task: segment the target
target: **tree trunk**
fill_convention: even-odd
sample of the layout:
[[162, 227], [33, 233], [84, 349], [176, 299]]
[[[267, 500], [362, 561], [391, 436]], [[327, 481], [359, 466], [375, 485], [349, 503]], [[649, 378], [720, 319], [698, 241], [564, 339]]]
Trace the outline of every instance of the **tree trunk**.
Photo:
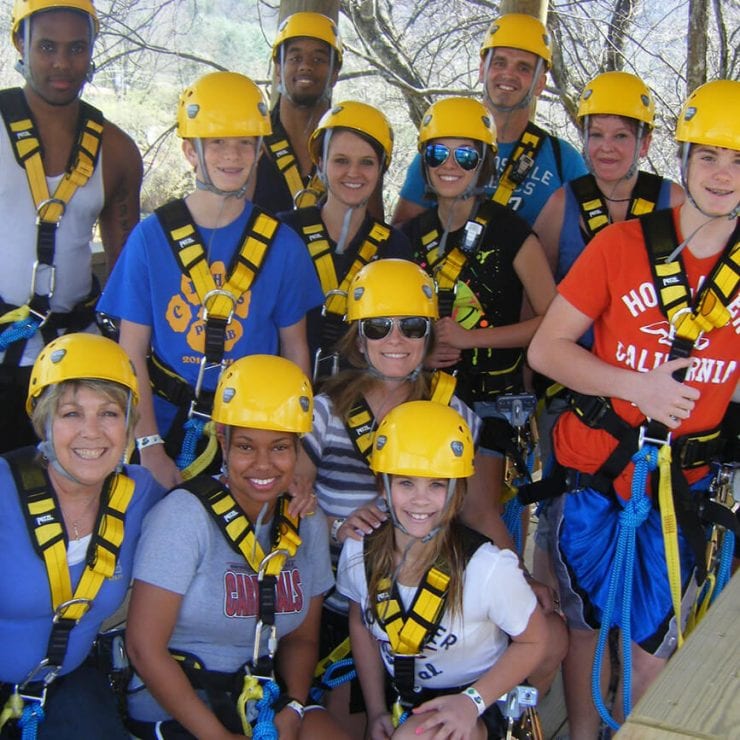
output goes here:
[[687, 39], [687, 95], [707, 80], [707, 39], [708, 17], [708, 0], [689, 0], [689, 15]]
[[280, 0], [279, 21], [297, 12], [304, 11], [318, 12], [331, 18], [335, 21], [338, 21], [339, 5], [339, 0]]

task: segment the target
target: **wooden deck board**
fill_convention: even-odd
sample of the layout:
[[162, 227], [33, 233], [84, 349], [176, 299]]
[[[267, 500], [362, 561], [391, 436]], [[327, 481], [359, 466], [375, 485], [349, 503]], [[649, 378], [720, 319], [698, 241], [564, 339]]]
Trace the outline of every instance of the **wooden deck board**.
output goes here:
[[629, 720], [617, 737], [621, 739], [684, 737], [709, 738], [720, 740], [740, 739], [740, 703], [736, 700], [740, 692], [740, 643], [737, 636], [737, 621], [740, 614], [740, 577], [735, 576], [680, 651], [669, 662], [667, 667], [634, 708]]

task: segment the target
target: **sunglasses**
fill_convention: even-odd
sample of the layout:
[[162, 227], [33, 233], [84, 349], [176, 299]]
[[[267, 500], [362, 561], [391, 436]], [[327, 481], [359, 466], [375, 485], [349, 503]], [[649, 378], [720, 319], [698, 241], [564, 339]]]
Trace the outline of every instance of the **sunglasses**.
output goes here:
[[480, 154], [476, 148], [471, 146], [461, 146], [451, 150], [448, 146], [438, 143], [430, 143], [425, 146], [424, 151], [424, 158], [426, 165], [432, 168], [436, 168], [444, 164], [448, 159], [452, 150], [455, 160], [460, 167], [467, 172], [476, 169], [481, 159]]
[[388, 318], [383, 317], [379, 318], [368, 318], [360, 321], [360, 332], [367, 340], [381, 340], [390, 335], [395, 324], [402, 336], [409, 339], [420, 339], [425, 337], [429, 334], [430, 326], [430, 319], [422, 317]]

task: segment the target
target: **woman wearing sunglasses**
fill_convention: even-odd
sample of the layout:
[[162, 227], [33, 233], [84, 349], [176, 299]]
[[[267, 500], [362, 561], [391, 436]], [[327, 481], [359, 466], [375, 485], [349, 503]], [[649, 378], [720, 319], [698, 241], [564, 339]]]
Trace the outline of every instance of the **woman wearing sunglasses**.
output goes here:
[[[462, 414], [477, 439], [481, 421], [451, 391], [452, 378], [441, 373], [435, 376], [422, 369], [434, 347], [434, 320], [439, 314], [433, 280], [419, 267], [401, 259], [376, 260], [360, 270], [350, 285], [347, 310], [348, 330], [340, 343], [340, 355], [354, 367], [328, 380], [316, 398], [313, 430], [303, 438], [304, 453], [298, 467], [301, 474], [314, 479], [318, 502], [330, 521], [332, 559], [336, 566], [342, 544], [349, 538], [357, 540], [375, 531], [388, 518], [368, 461], [375, 427], [393, 408], [406, 401], [436, 399], [448, 404]], [[472, 477], [463, 517], [500, 543], [510, 543], [510, 538], [496, 510], [487, 503], [490, 494], [479, 475]], [[348, 636], [347, 599], [335, 592], [326, 597], [322, 622], [321, 657], [326, 656]], [[358, 685], [353, 681], [351, 693], [347, 683], [331, 691], [328, 708], [357, 733], [362, 731], [364, 707]], [[540, 667], [541, 676], [532, 677], [543, 689], [559, 664], [559, 653], [552, 664]]]
[[[508, 209], [486, 198], [484, 188], [493, 170], [496, 147], [494, 122], [483, 104], [468, 98], [447, 98], [432, 105], [424, 115], [418, 138], [427, 187], [438, 205], [404, 225], [403, 230], [411, 239], [415, 260], [438, 282], [441, 319], [435, 325], [436, 347], [427, 364], [439, 368], [457, 367], [459, 396], [483, 416], [496, 417], [485, 423], [482, 444], [488, 453], [485, 460], [486, 476], [492, 480], [494, 501], [500, 502], [504, 471], [502, 433], [511, 434], [509, 428], [502, 424], [495, 400], [503, 395], [523, 392], [523, 353], [554, 294], [554, 284], [543, 250], [526, 222]], [[522, 303], [526, 296], [535, 316], [521, 320]], [[551, 609], [546, 596], [544, 606]]]
[[390, 164], [393, 144], [393, 133], [388, 121], [381, 111], [365, 103], [346, 101], [333, 106], [321, 119], [309, 142], [311, 156], [326, 187], [326, 198], [320, 205], [280, 214], [280, 218], [302, 235], [311, 256], [325, 295], [325, 305], [308, 313], [307, 323], [309, 346], [313, 362], [314, 381], [334, 374], [340, 364], [335, 348], [336, 342], [345, 333], [346, 292], [352, 278], [362, 266], [373, 259], [391, 257], [410, 259], [411, 251], [407, 238], [399, 231], [368, 214], [368, 202], [373, 194], [382, 192], [383, 176]]

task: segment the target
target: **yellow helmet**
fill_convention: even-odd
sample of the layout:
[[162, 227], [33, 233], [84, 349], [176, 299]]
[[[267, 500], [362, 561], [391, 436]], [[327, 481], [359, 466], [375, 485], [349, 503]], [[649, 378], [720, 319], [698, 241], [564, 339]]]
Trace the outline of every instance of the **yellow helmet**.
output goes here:
[[11, 38], [13, 42], [23, 20], [39, 12], [51, 10], [75, 10], [87, 14], [92, 22], [95, 36], [99, 31], [99, 21], [92, 0], [15, 0], [12, 13], [11, 26]]
[[347, 301], [347, 321], [354, 321], [366, 318], [402, 316], [417, 316], [437, 319], [439, 315], [436, 290], [432, 278], [419, 266], [409, 261], [401, 259], [381, 259], [369, 263], [359, 270], [350, 284]]
[[460, 97], [450, 97], [438, 101], [431, 105], [424, 114], [418, 136], [418, 150], [422, 150], [425, 144], [434, 139], [443, 138], [460, 138], [480, 141], [489, 146], [495, 153], [496, 147], [496, 130], [492, 115], [484, 105], [478, 101], [470, 98]]
[[313, 395], [311, 385], [308, 379], [298, 366], [284, 358], [272, 355], [250, 355], [237, 360], [222, 373], [215, 392], [212, 416], [214, 421], [230, 426], [279, 431], [301, 434], [308, 433], [312, 429]]
[[548, 69], [552, 63], [551, 37], [545, 25], [536, 17], [528, 14], [518, 13], [510, 13], [501, 16], [493, 21], [488, 29], [480, 50], [480, 56], [485, 57], [489, 50], [496, 47], [507, 47], [530, 52], [543, 59]]
[[577, 115], [579, 123], [583, 126], [583, 117], [591, 115], [614, 115], [628, 117], [642, 122], [651, 128], [654, 126], [655, 104], [651, 91], [641, 79], [633, 74], [620, 71], [612, 71], [597, 75], [585, 86], [580, 97]]
[[365, 103], [356, 101], [344, 101], [333, 106], [323, 115], [309, 140], [309, 150], [313, 161], [316, 165], [322, 155], [322, 145], [325, 132], [330, 129], [339, 128], [346, 128], [361, 134], [377, 142], [385, 154], [384, 163], [384, 172], [388, 167], [391, 161], [393, 145], [393, 130], [386, 116], [378, 109]]
[[678, 120], [675, 139], [679, 142], [728, 148], [736, 151], [740, 150], [740, 85], [740, 81], [732, 80], [715, 80], [706, 83], [694, 90], [683, 105]]
[[336, 23], [330, 18], [322, 14], [314, 12], [297, 12], [285, 18], [280, 24], [272, 48], [273, 63], [280, 62], [279, 53], [280, 46], [286, 41], [292, 38], [305, 37], [317, 39], [325, 42], [336, 52], [337, 64], [341, 65], [343, 57], [343, 48]]
[[213, 72], [202, 77], [183, 91], [179, 99], [177, 118], [177, 134], [183, 138], [259, 137], [271, 134], [271, 123], [267, 106], [261, 92], [255, 83], [244, 75], [231, 72]]
[[468, 477], [474, 474], [474, 447], [471, 432], [465, 421], [458, 412], [449, 406], [431, 401], [411, 401], [400, 405], [389, 412], [381, 422], [374, 437], [370, 466], [375, 473], [454, 479]]
[[69, 333], [55, 339], [43, 348], [37, 357], [32, 369], [26, 402], [26, 411], [31, 414], [36, 401], [47, 387], [69, 380], [100, 380], [118, 383], [131, 391], [133, 404], [138, 403], [138, 384], [133, 364], [127, 354], [116, 342], [98, 335], [86, 333]]

